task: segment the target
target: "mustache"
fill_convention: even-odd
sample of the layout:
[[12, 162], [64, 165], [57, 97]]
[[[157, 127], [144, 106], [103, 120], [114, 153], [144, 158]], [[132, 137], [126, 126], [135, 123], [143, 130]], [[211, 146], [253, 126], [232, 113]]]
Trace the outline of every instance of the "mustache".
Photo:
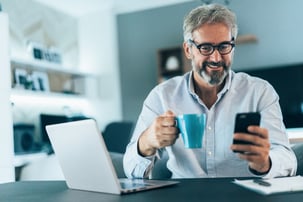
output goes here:
[[211, 62], [205, 61], [203, 65], [204, 66], [208, 66], [208, 65], [220, 67], [219, 66], [227, 67], [226, 66], [225, 62], [219, 61], [221, 62]]

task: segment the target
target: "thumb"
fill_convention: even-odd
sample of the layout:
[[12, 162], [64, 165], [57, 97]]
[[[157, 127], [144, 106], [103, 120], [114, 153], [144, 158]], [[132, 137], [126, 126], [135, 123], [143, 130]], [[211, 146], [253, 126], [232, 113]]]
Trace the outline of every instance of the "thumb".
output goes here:
[[170, 110], [166, 111], [163, 115], [164, 116], [175, 116], [174, 112]]

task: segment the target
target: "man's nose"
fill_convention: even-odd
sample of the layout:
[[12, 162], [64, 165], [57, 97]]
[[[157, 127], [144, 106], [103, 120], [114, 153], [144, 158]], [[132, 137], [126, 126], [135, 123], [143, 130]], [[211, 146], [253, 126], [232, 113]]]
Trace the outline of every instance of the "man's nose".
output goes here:
[[216, 47], [214, 51], [210, 56], [210, 59], [215, 62], [218, 62], [222, 60], [222, 56], [217, 49]]

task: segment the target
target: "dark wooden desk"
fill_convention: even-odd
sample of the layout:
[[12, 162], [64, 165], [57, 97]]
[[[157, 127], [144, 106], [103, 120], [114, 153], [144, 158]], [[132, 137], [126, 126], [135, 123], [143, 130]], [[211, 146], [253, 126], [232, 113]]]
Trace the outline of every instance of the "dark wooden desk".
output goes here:
[[3, 202], [55, 202], [92, 202], [96, 201], [115, 202], [127, 201], [136, 202], [154, 202], [171, 201], [175, 202], [179, 201], [190, 202], [202, 201], [237, 202], [282, 202], [303, 201], [303, 192], [302, 192], [264, 196], [250, 191], [231, 183], [232, 179], [224, 179], [217, 178], [213, 179], [202, 179], [180, 180], [180, 184], [169, 187], [124, 195], [115, 195], [92, 192], [81, 191], [68, 189], [64, 181], [27, 181], [2, 184], [0, 186], [0, 201]]

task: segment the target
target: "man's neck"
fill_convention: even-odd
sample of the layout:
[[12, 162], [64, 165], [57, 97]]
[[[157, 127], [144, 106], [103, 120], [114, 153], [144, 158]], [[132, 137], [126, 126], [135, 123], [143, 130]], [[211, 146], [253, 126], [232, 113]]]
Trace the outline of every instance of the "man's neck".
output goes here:
[[193, 77], [194, 88], [195, 92], [204, 103], [207, 107], [209, 110], [217, 100], [217, 94], [223, 89], [225, 82], [225, 81], [221, 84], [217, 86], [212, 86], [205, 82], [200, 79], [200, 80], [195, 79], [195, 77]]

